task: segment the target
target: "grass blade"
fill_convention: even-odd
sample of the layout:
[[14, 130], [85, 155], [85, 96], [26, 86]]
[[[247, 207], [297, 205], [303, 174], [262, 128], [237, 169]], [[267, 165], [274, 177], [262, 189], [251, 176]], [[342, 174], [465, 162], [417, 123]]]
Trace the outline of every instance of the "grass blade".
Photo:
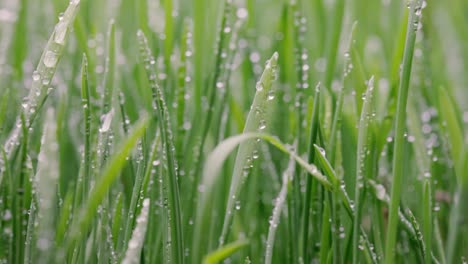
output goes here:
[[249, 140], [259, 138], [264, 140], [269, 143], [280, 151], [291, 156], [291, 157], [326, 188], [332, 190], [332, 186], [326, 177], [319, 172], [316, 166], [307, 162], [295, 153], [287, 146], [276, 138], [270, 135], [262, 133], [249, 132], [228, 138], [219, 144], [208, 157], [205, 163], [203, 174], [203, 185], [207, 193], [208, 191], [213, 188], [216, 178], [222, 167], [223, 163], [235, 148], [244, 142], [248, 142]]
[[[266, 115], [267, 107], [272, 88], [272, 81], [276, 78], [277, 70], [278, 53], [274, 53], [270, 60], [267, 63], [264, 71], [256, 87], [256, 94], [249, 113], [247, 119], [244, 129], [244, 133], [265, 129], [266, 125]], [[223, 225], [223, 229], [220, 238], [220, 245], [223, 245], [228, 234], [232, 217], [233, 208], [239, 193], [241, 183], [246, 175], [244, 175], [244, 168], [250, 166], [252, 152], [254, 151], [255, 147], [254, 142], [246, 142], [240, 145], [236, 159], [231, 179], [229, 194], [226, 207], [226, 212]]]
[[162, 90], [159, 87], [156, 81], [156, 76], [152, 68], [154, 59], [151, 55], [146, 38], [143, 32], [139, 30], [138, 38], [140, 46], [140, 50], [150, 87], [152, 91], [155, 109], [158, 117], [163, 151], [163, 159], [165, 171], [163, 183], [166, 191], [164, 199], [168, 199], [167, 218], [170, 228], [170, 238], [169, 238], [173, 262], [183, 264], [184, 262], [184, 245], [182, 221], [177, 174], [177, 164], [175, 158], [175, 154], [168, 111]]
[[133, 131], [126, 139], [118, 149], [118, 150], [111, 158], [102, 174], [97, 181], [92, 189], [85, 205], [81, 209], [81, 213], [77, 219], [75, 219], [72, 225], [70, 238], [67, 249], [71, 250], [74, 243], [79, 242], [84, 238], [95, 215], [97, 210], [97, 208], [104, 198], [113, 182], [116, 180], [125, 163], [124, 162], [134, 146], [137, 144], [138, 140], [143, 134], [147, 127], [149, 119], [145, 116], [135, 125]]
[[[54, 216], [55, 194], [55, 189], [57, 188], [58, 174], [58, 162], [57, 155], [58, 149], [56, 137], [56, 127], [54, 113], [52, 109], [47, 110], [46, 123], [43, 135], [43, 142], [39, 158], [39, 166], [36, 175], [37, 191], [38, 198], [40, 202], [38, 210], [39, 218], [37, 246], [39, 250], [39, 261], [48, 262], [54, 249]], [[51, 191], [51, 186], [54, 191]]]
[[122, 264], [136, 264], [140, 263], [140, 256], [142, 248], [144, 243], [146, 232], [148, 221], [148, 214], [150, 202], [150, 199], [146, 198], [142, 203], [142, 208], [140, 214], [136, 220], [137, 224], [134, 230], [131, 238], [128, 245], [128, 248], [125, 254], [125, 258], [123, 259]]
[[423, 202], [424, 206], [423, 213], [423, 229], [424, 241], [426, 246], [425, 253], [425, 263], [428, 264], [432, 263], [432, 218], [432, 201], [431, 188], [430, 181], [428, 180], [424, 182]]
[[83, 154], [83, 164], [84, 168], [82, 178], [82, 199], [86, 199], [91, 175], [91, 109], [90, 92], [88, 84], [88, 64], [87, 59], [85, 54], [83, 54], [81, 74], [81, 91], [83, 114], [85, 126], [85, 140]]
[[399, 85], [396, 118], [393, 164], [393, 176], [389, 217], [389, 221], [387, 231], [387, 236], [385, 248], [385, 263], [390, 264], [395, 262], [395, 253], [398, 218], [398, 214], [401, 194], [403, 171], [403, 166], [404, 138], [406, 119], [406, 109], [411, 72], [413, 55], [417, 29], [421, 14], [421, 4], [419, 0], [413, 0], [410, 5], [410, 12], [408, 20], [405, 48], [403, 59], [403, 64], [401, 80]]
[[[56, 25], [54, 30], [45, 47], [36, 69], [33, 73], [33, 80], [31, 89], [22, 106], [22, 112], [25, 116], [27, 126], [30, 127], [38, 114], [40, 109], [50, 92], [49, 85], [53, 76], [54, 76], [59, 61], [63, 54], [70, 27], [73, 23], [76, 15], [79, 9], [80, 0], [74, 0], [70, 2], [68, 7], [65, 11], [61, 20]], [[4, 145], [6, 152], [9, 156], [19, 140], [21, 128], [21, 122], [18, 118], [16, 127], [10, 134]]]
[[228, 244], [221, 248], [209, 254], [204, 258], [203, 263], [204, 264], [215, 264], [220, 262], [245, 246], [248, 245], [248, 241], [246, 241], [240, 240], [242, 241], [238, 241]]
[[290, 158], [289, 164], [287, 170], [283, 173], [282, 180], [282, 184], [280, 192], [275, 200], [275, 204], [269, 225], [269, 227], [266, 245], [265, 260], [265, 264], [271, 264], [272, 262], [273, 252], [275, 239], [276, 231], [278, 227], [281, 215], [286, 198], [288, 191], [288, 186], [294, 174], [294, 167], [295, 163], [293, 158]]
[[355, 196], [354, 201], [355, 213], [353, 221], [353, 238], [352, 242], [353, 246], [353, 264], [359, 263], [358, 252], [360, 232], [362, 205], [361, 206], [362, 195], [361, 191], [364, 187], [364, 179], [368, 172], [369, 167], [365, 165], [368, 158], [368, 151], [370, 151], [369, 141], [372, 134], [372, 123], [374, 118], [373, 107], [372, 105], [373, 101], [374, 77], [372, 77], [368, 82], [368, 87], [365, 95], [360, 119], [359, 124], [357, 155], [357, 166], [356, 164], [357, 171], [355, 185]]
[[114, 82], [115, 70], [115, 24], [113, 20], [110, 21], [108, 30], [107, 37], [108, 38], [107, 53], [105, 64], [105, 74], [103, 80], [103, 85], [104, 89], [103, 100], [102, 113], [104, 114], [109, 112], [112, 107], [112, 103], [113, 93], [115, 81]]

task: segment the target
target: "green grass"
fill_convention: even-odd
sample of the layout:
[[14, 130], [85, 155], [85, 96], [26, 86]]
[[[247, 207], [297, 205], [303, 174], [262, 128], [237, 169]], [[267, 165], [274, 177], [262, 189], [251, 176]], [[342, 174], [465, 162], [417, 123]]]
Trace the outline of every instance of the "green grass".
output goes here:
[[464, 263], [468, 257], [468, 103], [466, 62], [468, 58], [467, 4], [464, 0], [440, 1], [376, 1], [354, 0], [243, 1], [187, 0], [176, 1], [56, 0], [6, 0], [0, 3], [0, 185], [0, 263], [427, 263]]

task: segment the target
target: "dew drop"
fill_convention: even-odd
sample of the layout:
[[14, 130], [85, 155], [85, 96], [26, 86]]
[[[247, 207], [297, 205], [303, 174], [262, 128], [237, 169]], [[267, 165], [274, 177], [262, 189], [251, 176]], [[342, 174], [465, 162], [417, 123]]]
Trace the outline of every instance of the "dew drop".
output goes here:
[[259, 92], [263, 90], [264, 86], [262, 82], [257, 82], [256, 86], [256, 90]]
[[239, 8], [236, 12], [236, 16], [240, 19], [244, 19], [248, 16], [248, 12], [247, 9], [243, 8]]
[[57, 62], [58, 58], [56, 53], [52, 51], [47, 51], [44, 56], [43, 62], [46, 67], [51, 68], [55, 66]]
[[40, 77], [41, 77], [39, 72], [38, 71], [34, 71], [32, 77], [34, 81], [39, 81]]

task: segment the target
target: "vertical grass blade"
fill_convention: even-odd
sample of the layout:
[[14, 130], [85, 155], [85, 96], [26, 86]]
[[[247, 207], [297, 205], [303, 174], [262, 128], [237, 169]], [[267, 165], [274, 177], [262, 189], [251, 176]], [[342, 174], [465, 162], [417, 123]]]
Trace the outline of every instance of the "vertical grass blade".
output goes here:
[[393, 171], [392, 186], [388, 225], [387, 230], [387, 235], [385, 249], [385, 263], [390, 264], [395, 263], [395, 257], [396, 239], [398, 223], [398, 214], [401, 194], [404, 163], [403, 157], [404, 151], [404, 136], [406, 124], [406, 109], [411, 72], [414, 49], [417, 30], [419, 24], [421, 13], [421, 4], [419, 0], [413, 0], [410, 5], [410, 12], [408, 20], [404, 54], [402, 66], [402, 74], [398, 90], [397, 109], [396, 113], [395, 126], [394, 154], [393, 159]]
[[332, 91], [331, 86], [333, 78], [338, 50], [342, 27], [346, 0], [338, 0], [335, 2], [334, 13], [331, 19], [331, 33], [327, 42], [327, 45], [325, 49], [326, 54], [326, 67], [325, 74], [323, 79], [323, 83], [325, 87], [328, 91]]
[[363, 98], [364, 102], [359, 123], [358, 141], [357, 154], [357, 161], [356, 169], [357, 171], [355, 183], [355, 194], [354, 203], [355, 213], [353, 221], [353, 237], [352, 241], [353, 251], [353, 263], [355, 264], [359, 262], [358, 253], [361, 219], [362, 206], [361, 202], [362, 198], [362, 189], [364, 188], [365, 176], [369, 167], [365, 165], [368, 158], [369, 144], [369, 137], [371, 136], [372, 122], [374, 118], [372, 102], [373, 102], [374, 76], [372, 77], [368, 82], [368, 87], [364, 97]]
[[167, 238], [172, 255], [172, 262], [184, 264], [184, 245], [181, 210], [180, 203], [177, 170], [177, 164], [175, 158], [175, 154], [168, 111], [163, 93], [156, 81], [156, 75], [153, 68], [154, 59], [151, 55], [146, 38], [142, 31], [138, 31], [138, 37], [140, 48], [140, 52], [146, 72], [150, 87], [152, 91], [155, 110], [160, 121], [159, 124], [163, 154], [162, 156], [165, 170], [163, 178], [163, 182], [165, 193], [164, 199], [168, 199], [167, 215], [170, 228], [169, 238]]
[[53, 109], [48, 109], [46, 117], [46, 122], [43, 135], [41, 151], [39, 155], [39, 166], [36, 175], [36, 180], [38, 196], [39, 201], [38, 206], [39, 221], [38, 232], [37, 247], [39, 251], [39, 261], [47, 262], [50, 261], [50, 253], [54, 251], [54, 238], [55, 234], [54, 227], [54, 221], [55, 191], [57, 187], [58, 173], [58, 162], [57, 155], [58, 149], [56, 137], [56, 130], [55, 117]]
[[[318, 83], [315, 88], [313, 105], [312, 116], [310, 123], [310, 132], [308, 146], [308, 162], [310, 163], [314, 162], [315, 156], [314, 145], [316, 142], [319, 129], [319, 121], [321, 93], [321, 83]], [[302, 230], [303, 234], [301, 248], [302, 252], [302, 256], [305, 262], [308, 262], [309, 255], [307, 253], [307, 248], [309, 244], [309, 223], [312, 195], [313, 189], [313, 179], [309, 177], [306, 184], [305, 197], [303, 212], [302, 223]]]
[[83, 54], [82, 62], [81, 75], [81, 94], [83, 113], [85, 128], [85, 135], [83, 155], [83, 164], [84, 168], [82, 174], [82, 199], [85, 199], [89, 186], [91, 174], [91, 109], [90, 92], [88, 82], [88, 64], [87, 59], [85, 54]]
[[347, 49], [344, 55], [344, 65], [342, 81], [341, 89], [340, 89], [335, 107], [335, 110], [332, 123], [329, 142], [327, 146], [328, 148], [329, 158], [331, 163], [334, 164], [335, 160], [335, 154], [337, 150], [336, 148], [338, 131], [341, 129], [342, 113], [343, 106], [345, 93], [345, 88], [349, 79], [350, 79], [353, 66], [351, 55], [351, 51], [353, 47], [354, 38], [355, 32], [357, 26], [357, 22], [354, 22], [351, 30], [350, 37]]
[[125, 254], [125, 258], [123, 259], [122, 264], [136, 264], [140, 263], [140, 256], [142, 248], [144, 244], [145, 238], [148, 222], [148, 215], [149, 211], [150, 199], [146, 198], [142, 203], [142, 208], [140, 214], [135, 222], [137, 223], [130, 240], [128, 244], [128, 248]]
[[423, 199], [423, 203], [424, 207], [423, 212], [423, 232], [425, 244], [426, 245], [425, 252], [425, 256], [424, 256], [426, 264], [432, 264], [432, 224], [433, 219], [432, 216], [432, 205], [431, 184], [429, 179], [424, 182]]
[[281, 215], [286, 198], [288, 190], [288, 185], [292, 178], [294, 174], [294, 170], [295, 160], [291, 157], [288, 166], [282, 177], [282, 184], [280, 192], [275, 200], [275, 203], [272, 215], [269, 222], [269, 227], [266, 245], [265, 258], [265, 264], [271, 264], [272, 262], [274, 246], [276, 232], [279, 224]]
[[107, 36], [107, 43], [108, 41], [107, 50], [107, 54], [105, 62], [105, 74], [103, 80], [103, 85], [104, 91], [103, 100], [102, 113], [107, 113], [111, 110], [112, 106], [112, 102], [114, 86], [115, 82], [114, 80], [115, 72], [115, 58], [116, 54], [115, 49], [115, 24], [113, 20], [110, 20]]

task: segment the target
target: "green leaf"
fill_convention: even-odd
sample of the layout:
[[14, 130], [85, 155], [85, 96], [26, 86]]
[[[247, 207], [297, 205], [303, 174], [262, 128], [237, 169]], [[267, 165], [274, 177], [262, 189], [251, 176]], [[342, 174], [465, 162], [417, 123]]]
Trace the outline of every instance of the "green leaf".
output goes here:
[[215, 264], [221, 262], [221, 261], [235, 253], [235, 252], [248, 245], [248, 241], [244, 240], [240, 240], [226, 245], [220, 248], [204, 257], [203, 264]]

